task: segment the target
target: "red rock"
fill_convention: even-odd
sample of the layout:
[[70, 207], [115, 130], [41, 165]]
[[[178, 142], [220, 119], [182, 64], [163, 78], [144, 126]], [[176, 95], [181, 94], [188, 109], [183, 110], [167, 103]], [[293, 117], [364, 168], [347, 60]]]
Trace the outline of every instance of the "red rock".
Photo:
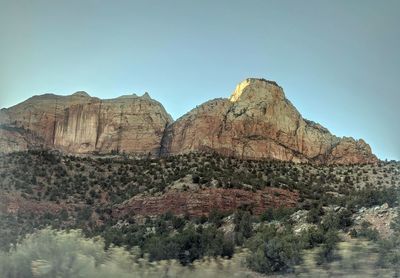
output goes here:
[[274, 159], [297, 162], [352, 164], [353, 163], [377, 163], [377, 157], [371, 153], [371, 148], [362, 140], [355, 140], [351, 138], [340, 138], [333, 135], [325, 128], [318, 124], [304, 119], [301, 115], [285, 96], [282, 88], [272, 81], [250, 78], [240, 83], [229, 99], [217, 99], [209, 101], [194, 109], [173, 123], [171, 118], [160, 103], [152, 99], [146, 94], [140, 98], [135, 95], [106, 100], [90, 97], [86, 92], [78, 92], [70, 96], [58, 96], [49, 94], [33, 97], [22, 103], [0, 111], [0, 151], [5, 152], [28, 149], [40, 146], [57, 149], [73, 154], [97, 152], [106, 153], [113, 151], [122, 151], [133, 154], [148, 155], [173, 155], [191, 152], [214, 151], [224, 155], [254, 159]]
[[297, 203], [299, 197], [298, 193], [276, 188], [266, 188], [255, 192], [241, 189], [225, 189], [220, 188], [216, 189], [206, 189], [194, 191], [178, 191], [172, 190], [160, 196], [136, 196], [116, 207], [113, 213], [117, 216], [131, 214], [145, 216], [153, 216], [171, 212], [177, 215], [184, 215], [195, 216], [208, 215], [211, 211], [215, 210], [223, 212], [232, 212], [236, 209], [244, 205], [252, 207], [253, 213], [258, 215], [262, 213], [269, 207], [294, 207]]
[[[29, 149], [30, 144], [25, 144], [25, 133], [29, 132], [44, 142], [45, 147], [58, 149], [70, 153], [88, 153], [96, 151], [102, 153], [108, 153], [112, 151], [116, 151], [139, 154], [148, 154], [159, 155], [160, 143], [166, 125], [172, 122], [172, 118], [168, 115], [162, 105], [148, 96], [138, 97], [136, 95], [124, 96], [114, 99], [101, 100], [90, 96], [82, 91], [69, 96], [58, 96], [49, 94], [33, 97], [24, 102], [10, 108], [0, 110], [0, 123], [3, 127], [0, 135], [0, 139], [7, 138], [7, 142], [0, 145], [2, 151], [8, 151]], [[18, 130], [12, 134], [3, 130], [13, 128]], [[25, 132], [16, 132], [21, 129]]]
[[274, 82], [261, 79], [247, 79], [238, 85], [230, 99], [216, 99], [205, 103], [194, 109], [179, 119], [167, 128], [162, 144], [164, 154], [174, 154], [210, 150], [223, 154], [243, 158], [258, 159], [263, 158], [299, 162], [334, 163], [346, 164], [351, 163], [373, 163], [378, 160], [372, 153], [370, 147], [362, 140], [357, 141], [351, 138], [339, 138], [333, 135], [325, 128], [318, 124], [304, 119], [292, 104], [285, 97], [283, 90]]

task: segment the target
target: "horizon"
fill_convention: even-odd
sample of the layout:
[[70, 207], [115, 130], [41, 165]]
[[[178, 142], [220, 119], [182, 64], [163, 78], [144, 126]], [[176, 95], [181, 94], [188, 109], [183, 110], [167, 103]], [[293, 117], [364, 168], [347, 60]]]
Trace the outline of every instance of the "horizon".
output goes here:
[[117, 5], [89, 0], [57, 2], [42, 0], [33, 2], [23, 0], [19, 1], [0, 1], [0, 30], [3, 35], [0, 47], [0, 108], [13, 106], [35, 95], [50, 93], [66, 95], [82, 90], [95, 97], [110, 98], [134, 93], [141, 95], [148, 92], [152, 98], [160, 102], [175, 120], [202, 103], [215, 98], [228, 98], [239, 82], [249, 77], [262, 78], [276, 81], [303, 117], [319, 123], [335, 135], [364, 139], [380, 159], [400, 160], [400, 149], [397, 140], [400, 136], [398, 105], [400, 101], [397, 82], [400, 63], [400, 40], [399, 19], [400, 1], [387, 1], [384, 6], [372, 1], [363, 1], [362, 6], [355, 2], [341, 1], [333, 2], [311, 0], [307, 4], [288, 1], [251, 1], [252, 5], [247, 1], [206, 1], [198, 3], [152, 1], [152, 10], [146, 4], [135, 1], [118, 1]]

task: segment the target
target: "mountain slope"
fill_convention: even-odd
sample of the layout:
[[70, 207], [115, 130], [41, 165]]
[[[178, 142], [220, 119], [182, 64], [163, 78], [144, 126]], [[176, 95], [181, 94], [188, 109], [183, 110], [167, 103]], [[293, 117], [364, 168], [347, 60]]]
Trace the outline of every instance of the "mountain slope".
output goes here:
[[243, 158], [269, 158], [281, 160], [298, 162], [343, 163], [369, 163], [377, 161], [370, 148], [362, 139], [357, 141], [351, 138], [339, 138], [333, 135], [326, 129], [320, 125], [302, 118], [301, 114], [296, 109], [285, 97], [283, 90], [275, 82], [262, 79], [247, 79], [238, 85], [232, 96], [228, 99], [216, 99], [205, 103], [194, 109], [179, 119], [167, 128], [162, 147], [163, 153], [174, 154], [198, 151], [212, 150], [225, 155]]

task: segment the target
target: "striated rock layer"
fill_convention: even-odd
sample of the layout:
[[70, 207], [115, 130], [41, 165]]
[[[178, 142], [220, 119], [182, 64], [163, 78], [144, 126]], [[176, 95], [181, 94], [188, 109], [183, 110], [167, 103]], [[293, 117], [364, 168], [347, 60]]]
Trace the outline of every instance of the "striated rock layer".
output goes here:
[[86, 92], [78, 92], [70, 96], [60, 96], [49, 94], [33, 97], [22, 103], [8, 109], [1, 109], [0, 114], [0, 148], [5, 152], [28, 149], [40, 140], [32, 140], [26, 136], [40, 138], [42, 147], [55, 148], [70, 153], [87, 153], [94, 152], [107, 153], [114, 151], [141, 154], [149, 154], [158, 155], [160, 148], [160, 143], [166, 126], [172, 122], [172, 118], [166, 112], [162, 105], [156, 101], [151, 99], [146, 93], [142, 98], [135, 95], [103, 100], [91, 97]]
[[272, 81], [251, 78], [245, 80], [239, 84], [229, 99], [214, 99], [201, 105], [174, 122], [160, 103], [150, 98], [147, 93], [141, 97], [134, 95], [105, 100], [91, 97], [86, 92], [78, 92], [70, 96], [60, 96], [49, 94], [33, 97], [15, 106], [0, 111], [0, 151], [5, 152], [45, 147], [58, 149], [73, 154], [96, 152], [107, 153], [114, 151], [157, 156], [162, 155], [172, 155], [190, 152], [214, 151], [224, 155], [254, 159], [274, 159], [298, 162], [329, 163], [347, 164], [356, 163], [373, 163], [377, 161], [370, 148], [363, 140], [336, 137], [319, 124], [306, 120], [286, 98], [281, 87]]
[[167, 128], [162, 144], [162, 154], [176, 154], [197, 151], [204, 151], [211, 150], [226, 155], [244, 158], [252, 158], [257, 159], [264, 158], [298, 162], [337, 163], [341, 164], [358, 163], [373, 163], [378, 159], [373, 155], [369, 146], [362, 140], [357, 141], [351, 138], [339, 138], [333, 135], [326, 129], [318, 124], [304, 119], [292, 104], [285, 97], [283, 90], [275, 82], [262, 79], [247, 79], [238, 85], [229, 99], [217, 99], [209, 101], [194, 109], [179, 119]]
[[241, 207], [246, 206], [252, 210], [254, 214], [258, 215], [264, 212], [267, 208], [288, 207], [293, 207], [297, 204], [299, 197], [299, 193], [277, 188], [266, 188], [255, 192], [241, 189], [232, 189], [213, 188], [194, 191], [170, 191], [160, 196], [144, 197], [140, 196], [136, 196], [119, 206], [115, 208], [114, 213], [117, 216], [131, 214], [148, 216], [161, 215], [166, 212], [170, 212], [180, 215], [198, 216], [207, 215], [214, 210], [225, 212], [231, 212]]

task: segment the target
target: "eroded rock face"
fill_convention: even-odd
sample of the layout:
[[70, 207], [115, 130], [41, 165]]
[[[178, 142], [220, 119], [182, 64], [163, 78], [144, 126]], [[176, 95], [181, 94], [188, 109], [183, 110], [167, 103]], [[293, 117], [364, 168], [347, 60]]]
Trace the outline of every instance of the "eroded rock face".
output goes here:
[[[166, 126], [172, 122], [172, 118], [168, 115], [162, 105], [156, 101], [151, 99], [147, 94], [142, 97], [134, 95], [105, 100], [91, 97], [86, 92], [78, 92], [70, 96], [60, 96], [49, 94], [33, 97], [22, 103], [8, 109], [1, 109], [0, 114], [0, 123], [4, 129], [0, 134], [0, 146], [4, 152], [29, 148], [29, 141], [26, 137], [26, 133], [41, 139], [44, 147], [56, 148], [69, 153], [109, 152], [116, 151], [139, 154], [149, 154], [158, 155], [160, 148], [160, 143]], [[13, 128], [24, 132], [10, 132]], [[2, 138], [8, 138], [7, 142]]]
[[383, 205], [370, 208], [361, 207], [353, 216], [354, 223], [356, 226], [356, 230], [361, 229], [363, 222], [367, 222], [371, 224], [371, 228], [376, 229], [381, 237], [386, 238], [390, 237], [393, 234], [394, 230], [391, 224], [395, 219], [398, 215], [398, 209], [395, 207], [391, 207], [385, 202]]
[[291, 103], [285, 97], [283, 90], [274, 82], [261, 79], [247, 79], [239, 84], [229, 99], [216, 99], [205, 103], [185, 115], [168, 127], [162, 144], [163, 154], [175, 154], [196, 151], [212, 150], [222, 154], [245, 158], [267, 158], [298, 162], [343, 163], [371, 163], [377, 160], [371, 152], [370, 147], [362, 140], [357, 141], [350, 138], [339, 138], [333, 135], [325, 128], [311, 121], [305, 120]]
[[2, 192], [0, 194], [0, 213], [4, 214], [17, 215], [20, 213], [32, 213], [37, 216], [46, 213], [54, 213], [54, 214], [59, 212], [64, 209], [68, 207], [64, 204], [58, 204], [54, 202], [46, 201], [42, 200], [38, 201], [38, 200], [27, 199], [22, 197], [19, 194]]
[[232, 189], [212, 188], [208, 189], [189, 191], [180, 191], [172, 190], [160, 196], [136, 196], [125, 203], [115, 208], [113, 213], [117, 216], [131, 214], [147, 216], [161, 215], [168, 211], [178, 215], [200, 216], [207, 215], [214, 210], [225, 212], [231, 212], [240, 207], [247, 206], [252, 209], [253, 213], [258, 215], [264, 212], [267, 208], [286, 207], [293, 207], [298, 203], [299, 193], [277, 188], [266, 188], [255, 192], [241, 189]]
[[171, 118], [160, 103], [150, 98], [147, 93], [141, 97], [133, 95], [106, 100], [90, 97], [86, 92], [78, 92], [70, 96], [60, 96], [49, 94], [33, 97], [11, 108], [0, 110], [0, 151], [5, 152], [28, 149], [39, 146], [59, 149], [69, 153], [88, 153], [96, 151], [102, 153], [116, 151], [137, 154], [172, 155], [190, 152], [213, 151], [226, 155], [242, 158], [260, 159], [264, 158], [298, 162], [333, 163], [345, 164], [354, 163], [373, 163], [378, 160], [372, 153], [369, 145], [362, 140], [357, 141], [351, 138], [339, 138], [331, 134], [327, 129], [316, 123], [304, 119], [292, 104], [287, 100], [281, 87], [272, 81], [250, 78], [240, 83], [229, 99], [215, 99], [207, 102], [194, 109], [173, 123]]
[[22, 151], [28, 150], [29, 146], [28, 143], [22, 135], [17, 131], [5, 128], [0, 128], [0, 149], [4, 152], [9, 153], [7, 152]]

